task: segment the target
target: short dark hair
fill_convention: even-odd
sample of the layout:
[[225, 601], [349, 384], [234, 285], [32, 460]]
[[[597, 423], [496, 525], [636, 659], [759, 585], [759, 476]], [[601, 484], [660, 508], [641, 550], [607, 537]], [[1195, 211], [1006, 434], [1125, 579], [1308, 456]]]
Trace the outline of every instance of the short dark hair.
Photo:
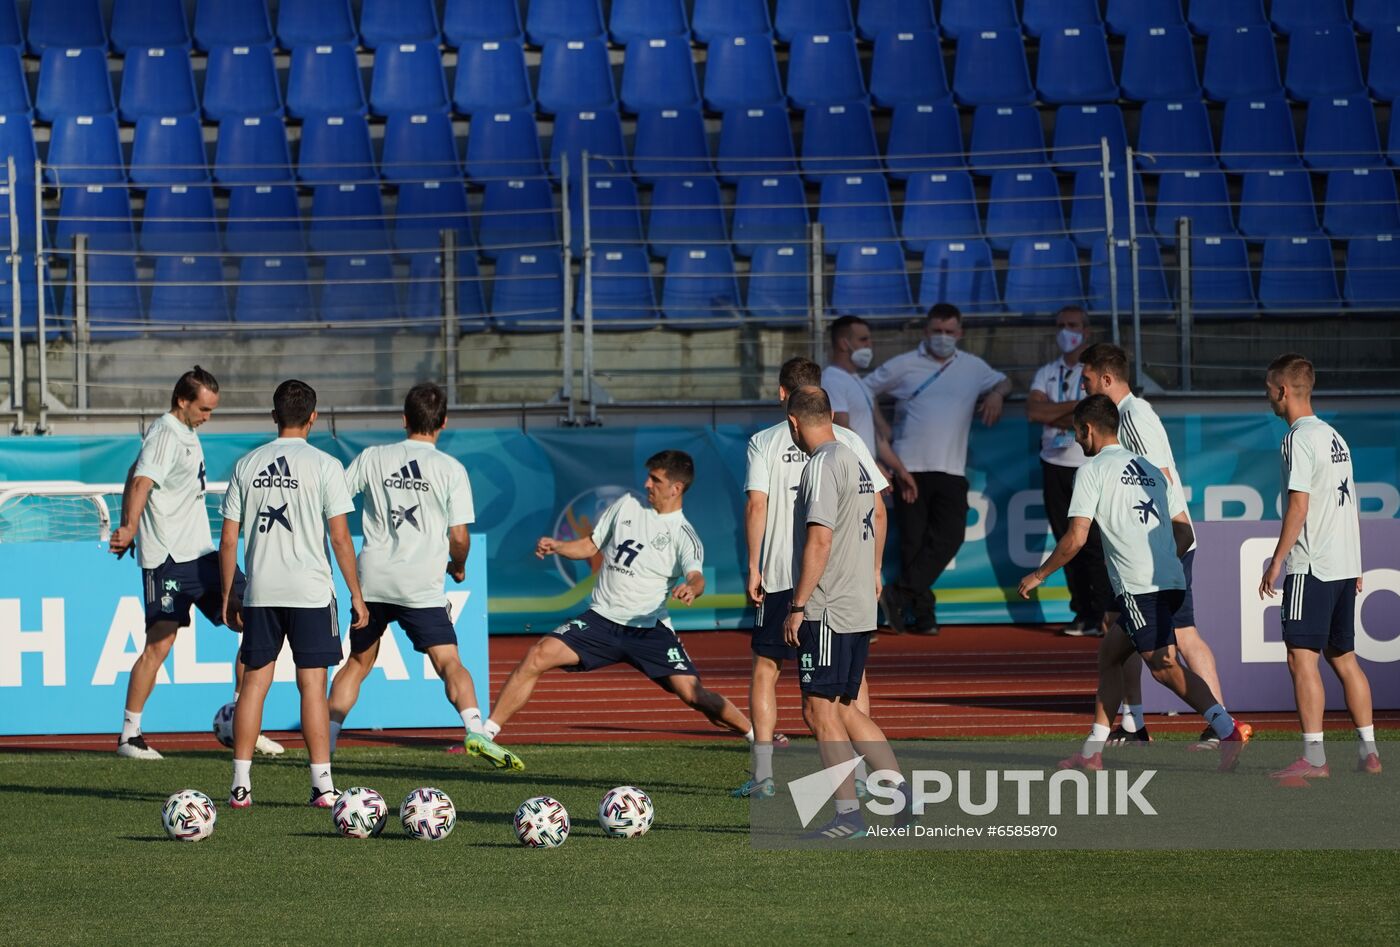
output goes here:
[[1120, 421], [1119, 411], [1111, 398], [1102, 394], [1097, 394], [1086, 397], [1078, 402], [1073, 413], [1073, 419], [1076, 429], [1080, 429], [1091, 426], [1105, 433], [1117, 434]]
[[779, 385], [791, 394], [803, 386], [820, 386], [822, 370], [820, 366], [812, 360], [801, 356], [788, 359], [782, 366], [779, 373]]
[[858, 316], [852, 315], [843, 315], [833, 321], [829, 329], [830, 340], [833, 347], [840, 341], [848, 336], [853, 327], [858, 325], [868, 327], [869, 323]]
[[1126, 352], [1119, 346], [1104, 341], [1090, 346], [1079, 358], [1085, 368], [1096, 373], [1106, 373], [1125, 382], [1128, 378], [1128, 358]]
[[790, 393], [786, 405], [787, 414], [804, 422], [813, 422], [832, 419], [832, 410], [829, 398], [826, 392], [818, 386], [804, 386]]
[[929, 309], [926, 320], [926, 324], [936, 320], [955, 320], [961, 324], [962, 320], [962, 313], [958, 307], [949, 303], [941, 302], [935, 304]]
[[695, 471], [693, 459], [688, 453], [678, 450], [663, 450], [649, 457], [646, 462], [646, 468], [649, 472], [658, 470], [664, 473], [669, 480], [681, 483], [684, 493], [695, 480]]
[[1276, 358], [1268, 367], [1267, 376], [1282, 376], [1284, 381], [1291, 386], [1307, 389], [1310, 393], [1315, 384], [1315, 368], [1305, 356], [1295, 353], [1287, 353]]
[[199, 365], [195, 365], [192, 369], [181, 375], [175, 384], [171, 395], [170, 406], [172, 410], [178, 408], [180, 401], [192, 401], [197, 398], [201, 389], [206, 389], [215, 394], [219, 392], [219, 385], [214, 376]]
[[409, 431], [413, 434], [434, 434], [445, 426], [447, 411], [447, 395], [441, 387], [432, 382], [421, 382], [409, 390], [404, 403], [404, 413]]
[[1086, 329], [1092, 325], [1087, 311], [1084, 306], [1076, 304], [1070, 304], [1061, 307], [1055, 314], [1056, 322], [1063, 315], [1070, 313], [1076, 313], [1081, 316]]
[[317, 398], [315, 390], [304, 382], [294, 379], [289, 379], [278, 385], [273, 397], [273, 415], [279, 429], [303, 427], [308, 423], [317, 406]]

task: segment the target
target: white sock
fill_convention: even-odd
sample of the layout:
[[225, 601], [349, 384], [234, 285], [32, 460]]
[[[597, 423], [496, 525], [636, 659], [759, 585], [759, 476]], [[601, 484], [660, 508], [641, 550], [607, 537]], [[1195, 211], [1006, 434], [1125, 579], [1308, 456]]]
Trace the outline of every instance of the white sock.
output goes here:
[[773, 747], [771, 743], [755, 743], [752, 748], [753, 764], [753, 775], [756, 783], [773, 777], [772, 761]]
[[1109, 726], [1095, 723], [1091, 727], [1090, 736], [1086, 740], [1081, 751], [1082, 756], [1087, 758], [1103, 751], [1111, 731]]
[[124, 710], [123, 722], [120, 740], [125, 741], [141, 733], [141, 713]]
[[1122, 716], [1121, 725], [1126, 732], [1135, 733], [1143, 729], [1145, 725], [1143, 718], [1143, 704], [1128, 704], [1124, 703], [1120, 708]]
[[1224, 739], [1232, 733], [1235, 727], [1234, 718], [1218, 703], [1213, 705], [1204, 712], [1203, 716], [1218, 738]]
[[1374, 725], [1356, 728], [1359, 755], [1363, 758], [1371, 754], [1378, 754], [1378, 749], [1376, 745], [1375, 738]]
[[854, 774], [855, 778], [863, 782], [868, 782], [869, 776], [868, 766], [863, 758], [857, 765], [856, 769]]
[[752, 746], [755, 742], [755, 737], [754, 730], [751, 726], [744, 736], [747, 742]]
[[251, 784], [250, 776], [252, 760], [243, 760], [233, 759], [233, 779], [231, 789], [235, 790], [241, 787], [251, 789]]
[[330, 761], [323, 763], [311, 763], [309, 767], [311, 776], [312, 788], [319, 793], [334, 790]]
[[501, 725], [493, 720], [488, 718], [482, 726], [482, 731], [487, 738], [494, 741], [501, 731]]
[[467, 735], [483, 732], [483, 723], [479, 708], [473, 706], [459, 712]]
[[1310, 765], [1317, 767], [1325, 766], [1326, 762], [1324, 743], [1324, 736], [1323, 732], [1311, 733], [1302, 733], [1304, 757]]
[[859, 810], [859, 803], [856, 799], [846, 800], [837, 798], [835, 805], [838, 816], [858, 812]]
[[343, 721], [338, 722], [332, 719], [329, 725], [329, 744], [330, 752], [334, 753], [337, 744], [338, 738], [344, 725]]

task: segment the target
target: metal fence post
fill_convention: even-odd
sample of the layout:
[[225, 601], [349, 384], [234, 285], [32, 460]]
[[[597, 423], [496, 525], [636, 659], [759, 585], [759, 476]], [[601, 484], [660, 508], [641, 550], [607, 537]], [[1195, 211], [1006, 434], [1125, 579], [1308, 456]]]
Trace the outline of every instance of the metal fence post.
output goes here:
[[564, 159], [560, 166], [561, 222], [563, 236], [561, 249], [562, 271], [562, 377], [559, 397], [566, 405], [566, 424], [572, 426], [576, 423], [576, 409], [574, 397], [574, 349], [572, 308], [574, 303], [574, 291], [571, 271], [573, 258], [570, 236], [570, 228], [572, 223], [570, 205], [570, 162]]
[[10, 155], [7, 159], [7, 198], [9, 217], [9, 253], [7, 261], [10, 267], [12, 336], [10, 403], [15, 415], [12, 433], [21, 433], [23, 429], [25, 384], [24, 355], [21, 325], [22, 310], [21, 265], [22, 255], [19, 243], [19, 223], [17, 215], [17, 176], [14, 158]]
[[458, 380], [457, 351], [458, 333], [456, 252], [455, 231], [445, 228], [441, 233], [443, 260], [443, 323], [442, 327], [445, 357], [445, 379], [450, 407], [458, 404], [457, 385]]
[[[581, 157], [581, 193], [583, 276], [583, 378], [584, 400], [588, 405], [589, 423], [597, 423], [597, 408], [594, 397], [593, 287], [592, 281], [593, 261], [593, 250], [591, 244], [591, 203], [589, 153], [584, 151]], [[564, 236], [566, 241], [571, 238], [567, 231]]]
[[1179, 321], [1181, 373], [1180, 385], [1183, 391], [1192, 391], [1192, 348], [1193, 338], [1191, 231], [1191, 221], [1189, 217], [1182, 217], [1177, 220], [1177, 240], [1180, 294]]
[[75, 235], [73, 260], [74, 276], [73, 284], [75, 323], [75, 347], [78, 407], [85, 409], [89, 407], [88, 376], [88, 359], [90, 336], [87, 290], [88, 270], [87, 247], [87, 234]]
[[45, 287], [45, 278], [43, 254], [43, 179], [41, 162], [35, 160], [35, 208], [36, 244], [34, 258], [36, 273], [36, 316], [39, 390], [38, 419], [34, 433], [47, 433], [48, 392]]
[[1112, 342], [1120, 345], [1120, 326], [1118, 298], [1119, 277], [1115, 249], [1113, 199], [1111, 187], [1110, 151], [1107, 137], [1101, 137], [1100, 142], [1101, 177], [1103, 184], [1106, 236], [1106, 247], [1108, 251], [1108, 267]]
[[810, 227], [811, 281], [811, 301], [809, 325], [812, 359], [819, 364], [824, 363], [824, 327], [825, 305], [823, 272], [824, 262], [823, 227], [821, 223], [812, 223]]
[[[1130, 146], [1125, 153], [1126, 163], [1125, 167], [1129, 238], [1130, 263], [1132, 292], [1132, 316], [1134, 332], [1134, 363], [1136, 384], [1140, 389], [1146, 380], [1143, 361], [1143, 351], [1140, 291], [1139, 252], [1137, 240], [1134, 176], [1132, 172], [1133, 164], [1133, 150]], [[1110, 260], [1116, 255], [1116, 247], [1110, 242]]]

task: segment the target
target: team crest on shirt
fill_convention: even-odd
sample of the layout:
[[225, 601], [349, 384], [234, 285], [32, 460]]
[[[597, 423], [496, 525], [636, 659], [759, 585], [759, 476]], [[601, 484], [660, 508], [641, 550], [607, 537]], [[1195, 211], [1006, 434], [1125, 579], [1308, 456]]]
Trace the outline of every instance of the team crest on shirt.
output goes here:
[[663, 550], [669, 545], [671, 537], [665, 533], [661, 533], [652, 540], [653, 548], [659, 550]]

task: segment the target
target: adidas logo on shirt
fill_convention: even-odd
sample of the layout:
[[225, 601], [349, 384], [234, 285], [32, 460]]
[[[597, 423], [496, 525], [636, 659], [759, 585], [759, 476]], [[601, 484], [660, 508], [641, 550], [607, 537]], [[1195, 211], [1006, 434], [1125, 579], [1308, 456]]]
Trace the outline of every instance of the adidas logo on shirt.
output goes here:
[[386, 478], [383, 482], [384, 486], [388, 488], [427, 492], [431, 491], [431, 484], [423, 478], [418, 461], [412, 460], [398, 471], [396, 475]]
[[1331, 442], [1331, 459], [1334, 464], [1349, 462], [1349, 453], [1338, 437], [1334, 435]]
[[1149, 476], [1147, 471], [1134, 459], [1125, 467], [1121, 477], [1121, 483], [1125, 485], [1151, 487], [1156, 485], [1155, 477]]
[[299, 485], [298, 480], [292, 478], [289, 464], [284, 456], [280, 456], [255, 478], [251, 484], [253, 488], [280, 487], [290, 489], [297, 489]]

